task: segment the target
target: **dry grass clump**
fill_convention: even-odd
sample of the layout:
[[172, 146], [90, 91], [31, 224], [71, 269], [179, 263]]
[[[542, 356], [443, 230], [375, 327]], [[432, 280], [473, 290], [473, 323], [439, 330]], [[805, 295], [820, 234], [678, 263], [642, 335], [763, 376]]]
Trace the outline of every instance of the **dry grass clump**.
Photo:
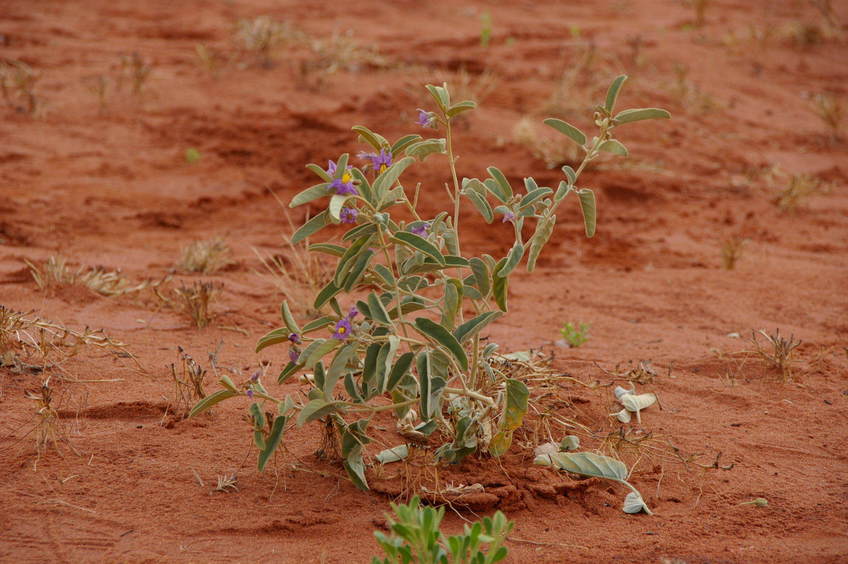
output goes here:
[[41, 76], [28, 65], [21, 61], [12, 61], [6, 62], [0, 61], [0, 91], [8, 107], [13, 110], [35, 116], [39, 114], [43, 104], [42, 99], [35, 94], [35, 87]]
[[726, 270], [733, 270], [742, 256], [744, 247], [748, 240], [737, 236], [733, 236], [726, 239], [722, 242], [721, 251], [722, 267]]
[[75, 271], [68, 266], [66, 259], [60, 256], [50, 256], [41, 267], [25, 259], [32, 276], [40, 291], [46, 291], [63, 287], [76, 286], [84, 287], [96, 294], [103, 296], [118, 296], [137, 292], [162, 283], [147, 281], [134, 285], [121, 275], [121, 270], [107, 270], [102, 267], [80, 267]]
[[[763, 329], [756, 332], [752, 331], [751, 340], [757, 354], [769, 365], [780, 372], [784, 381], [789, 381], [792, 377], [792, 366], [794, 361], [793, 357], [795, 349], [801, 344], [801, 340], [795, 340], [794, 335], [792, 335], [787, 339], [781, 336], [779, 329], [775, 330], [774, 334], [769, 334]], [[760, 343], [759, 337], [763, 337], [765, 341], [764, 345]]]
[[[272, 55], [275, 49], [281, 45], [295, 43], [304, 41], [306, 36], [287, 22], [274, 20], [267, 16], [262, 15], [253, 19], [243, 19], [238, 21], [235, 38], [243, 54], [252, 58], [255, 65], [264, 68], [270, 68], [273, 64]], [[205, 59], [201, 55], [201, 60]]]
[[212, 318], [210, 311], [210, 305], [216, 297], [222, 285], [209, 282], [200, 282], [200, 281], [188, 286], [182, 286], [174, 291], [177, 302], [177, 309], [181, 311], [191, 319], [195, 327], [200, 328], [204, 328], [208, 326]]
[[145, 85], [153, 69], [153, 63], [136, 52], [134, 52], [129, 55], [121, 55], [116, 87], [118, 91], [122, 91], [124, 82], [128, 81], [130, 85], [130, 90], [133, 96], [141, 96]]
[[178, 346], [178, 361], [179, 369], [172, 363], [170, 367], [174, 391], [171, 407], [178, 417], [185, 418], [197, 402], [206, 397], [204, 383], [207, 372], [180, 346]]
[[225, 268], [235, 263], [231, 260], [231, 249], [224, 239], [217, 237], [209, 240], [196, 241], [184, 248], [179, 264], [180, 268], [186, 271], [206, 274], [210, 274]]
[[36, 462], [48, 449], [52, 445], [56, 452], [61, 455], [60, 443], [64, 443], [74, 454], [79, 454], [69, 441], [64, 429], [58, 412], [53, 404], [53, 392], [50, 386], [50, 378], [48, 377], [39, 388], [25, 391], [25, 398], [35, 403], [35, 425], [29, 433], [35, 433], [35, 438], [37, 457]]
[[95, 347], [120, 357], [134, 358], [126, 349], [126, 345], [109, 337], [101, 330], [93, 331], [87, 327], [82, 331], [75, 331], [60, 324], [47, 321], [28, 313], [18, 312], [0, 305], [0, 366], [7, 366], [16, 371], [41, 371], [51, 367], [59, 367], [63, 361], [78, 354], [85, 347]]
[[829, 130], [832, 142], [838, 141], [840, 137], [842, 123], [844, 116], [844, 111], [841, 99], [837, 95], [827, 92], [816, 95], [813, 99], [813, 111], [819, 117]]
[[790, 176], [788, 187], [780, 191], [775, 201], [780, 210], [784, 212], [789, 212], [797, 210], [803, 201], [822, 190], [822, 185], [819, 179], [809, 175], [799, 174]]

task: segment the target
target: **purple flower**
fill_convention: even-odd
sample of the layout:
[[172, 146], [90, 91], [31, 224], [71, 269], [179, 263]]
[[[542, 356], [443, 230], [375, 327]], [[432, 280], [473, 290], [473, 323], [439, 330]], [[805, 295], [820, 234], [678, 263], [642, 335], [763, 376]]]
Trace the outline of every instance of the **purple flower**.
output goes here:
[[329, 176], [335, 176], [336, 170], [337, 170], [337, 166], [335, 162], [333, 160], [329, 160], [328, 163], [328, 168], [326, 171]]
[[513, 222], [515, 218], [515, 214], [511, 211], [508, 211], [504, 213], [502, 220], [503, 223], [508, 222]]
[[409, 227], [409, 232], [417, 235], [423, 237], [425, 237], [429, 231], [430, 227], [429, 223], [424, 222], [414, 226]]
[[292, 348], [290, 348], [288, 353], [290, 362], [294, 363], [295, 364], [298, 362], [300, 354], [299, 353], [296, 349]]
[[428, 112], [422, 109], [418, 109], [418, 117], [416, 121], [416, 124], [422, 127], [435, 127], [435, 116], [432, 112]]
[[368, 153], [362, 152], [357, 155], [361, 158], [371, 160], [371, 167], [375, 170], [377, 174], [380, 174], [392, 165], [392, 153], [386, 149], [381, 149], [379, 153]]
[[352, 176], [347, 171], [339, 178], [334, 178], [330, 184], [330, 188], [334, 190], [338, 194], [347, 195], [358, 194], [357, 190], [353, 184]]
[[258, 380], [261, 372], [258, 370], [251, 376], [250, 380], [253, 382], [259, 381]]
[[351, 322], [349, 318], [345, 318], [340, 320], [336, 323], [332, 337], [333, 338], [341, 340], [344, 340], [348, 338], [352, 330]]
[[248, 398], [253, 399], [254, 395], [254, 393], [253, 389], [248, 389], [246, 393], [246, 394]]
[[302, 342], [300, 335], [296, 333], [291, 333], [288, 337], [288, 339], [291, 343], [296, 344], [301, 344]]
[[340, 219], [342, 223], [355, 223], [359, 212], [356, 208], [343, 207], [340, 211]]
[[360, 313], [356, 306], [352, 306], [350, 310], [349, 311], [347, 318], [349, 320], [351, 320]]

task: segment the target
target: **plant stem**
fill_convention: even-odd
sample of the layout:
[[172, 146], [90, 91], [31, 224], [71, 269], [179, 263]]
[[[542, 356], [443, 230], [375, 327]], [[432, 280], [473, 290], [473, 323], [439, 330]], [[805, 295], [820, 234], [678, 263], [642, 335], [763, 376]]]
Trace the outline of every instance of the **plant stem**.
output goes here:
[[454, 189], [454, 196], [453, 194], [454, 205], [453, 226], [456, 238], [457, 250], [457, 254], [461, 256], [460, 244], [459, 227], [460, 197], [460, 189], [455, 164], [455, 157], [453, 152], [452, 139], [452, 132], [451, 119], [446, 117], [445, 121], [446, 125], [446, 140], [447, 150]]
[[496, 407], [495, 401], [492, 398], [482, 394], [473, 390], [466, 389], [450, 388], [446, 387], [443, 391], [446, 393], [450, 393], [458, 395], [463, 395], [471, 398], [476, 399], [485, 403], [491, 407]]

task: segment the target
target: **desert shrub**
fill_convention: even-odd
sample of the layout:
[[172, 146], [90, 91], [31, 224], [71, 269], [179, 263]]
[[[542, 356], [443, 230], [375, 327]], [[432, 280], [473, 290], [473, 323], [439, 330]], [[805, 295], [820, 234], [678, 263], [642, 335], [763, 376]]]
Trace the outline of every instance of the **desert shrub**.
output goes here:
[[[371, 441], [367, 429], [376, 412], [391, 412], [409, 441], [437, 443], [432, 452], [439, 462], [457, 462], [476, 452], [501, 457], [511, 446], [513, 432], [520, 427], [528, 406], [529, 388], [501, 362], [497, 344], [481, 338], [481, 332], [507, 312], [510, 275], [524, 262], [531, 273], [556, 224], [558, 207], [571, 195], [582, 211], [586, 236], [593, 237], [596, 227], [596, 203], [593, 191], [577, 185], [585, 166], [605, 152], [623, 156], [628, 150], [614, 135], [620, 126], [641, 120], [671, 117], [665, 110], [650, 108], [613, 111], [626, 76], [618, 76], [609, 88], [605, 101], [593, 111], [598, 132], [593, 138], [561, 119], [546, 119], [545, 123], [577, 144], [584, 154], [579, 167], [563, 166], [564, 179], [554, 188], [541, 186], [528, 176], [519, 193], [498, 168], [489, 166], [487, 179], [457, 177], [453, 120], [477, 106], [471, 101], [453, 102], [447, 86], [427, 86], [436, 111], [419, 110], [418, 125], [443, 132], [445, 136], [425, 139], [414, 133], [392, 142], [363, 126], [352, 128], [373, 152], [360, 154], [361, 166], [345, 153], [326, 167], [307, 165], [320, 181], [293, 197], [290, 207], [326, 202], [291, 236], [294, 245], [329, 228], [344, 229], [340, 239], [310, 244], [309, 251], [330, 256], [337, 266], [330, 280], [314, 297], [310, 318], [296, 319], [287, 300], [281, 304], [282, 326], [259, 339], [256, 350], [286, 344], [289, 360], [277, 378], [281, 384], [300, 371], [308, 371], [306, 400], [274, 397], [257, 377], [240, 389], [227, 377], [221, 378], [222, 389], [201, 400], [191, 412], [195, 415], [228, 398], [246, 395], [252, 402], [249, 407], [261, 471], [280, 444], [289, 420], [301, 426], [315, 421], [324, 427], [324, 444], [335, 444], [349, 477], [359, 488], [368, 489], [363, 448]], [[421, 215], [418, 187], [412, 192], [399, 179], [413, 165], [436, 155], [446, 155], [451, 182], [448, 197], [452, 207], [428, 218]], [[468, 199], [487, 223], [509, 229], [515, 241], [505, 257], [463, 254], [459, 206]], [[532, 236], [525, 238], [525, 226], [532, 227]], [[276, 409], [263, 409], [266, 402], [276, 405]]]

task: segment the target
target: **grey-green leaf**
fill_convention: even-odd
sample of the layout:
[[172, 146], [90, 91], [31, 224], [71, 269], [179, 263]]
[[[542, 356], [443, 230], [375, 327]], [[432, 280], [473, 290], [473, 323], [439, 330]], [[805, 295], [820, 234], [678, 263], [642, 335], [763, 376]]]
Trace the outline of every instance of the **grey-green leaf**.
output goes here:
[[614, 108], [622, 86], [627, 79], [627, 75], [620, 75], [612, 83], [608, 90], [605, 103], [605, 108], [607, 112], [611, 113]]
[[382, 451], [375, 456], [376, 460], [382, 464], [386, 464], [403, 460], [409, 455], [408, 444], [402, 444], [397, 446], [386, 449]]
[[283, 429], [287, 421], [287, 417], [282, 416], [275, 418], [270, 432], [265, 444], [265, 447], [260, 454], [258, 460], [258, 467], [259, 471], [263, 471], [270, 457], [274, 452], [281, 441]]
[[304, 190], [293, 197], [289, 205], [290, 209], [296, 207], [328, 195], [330, 193], [329, 188], [329, 183], [320, 183]]
[[338, 410], [343, 406], [343, 402], [329, 402], [324, 399], [313, 399], [306, 404], [302, 409], [297, 420], [297, 425], [301, 426], [313, 420], [318, 419]]
[[313, 217], [298, 229], [291, 237], [291, 243], [296, 244], [309, 237], [324, 227], [329, 223], [329, 218], [328, 213], [325, 209]]
[[[512, 198], [513, 192], [511, 187], [504, 174], [496, 167], [492, 166], [487, 168], [487, 170], [496, 183], [500, 193], [495, 194], [498, 199], [505, 203]], [[493, 185], [487, 185], [491, 189]]]
[[224, 400], [238, 395], [238, 393], [226, 389], [224, 390], [220, 390], [209, 395], [204, 398], [193, 407], [188, 416], [190, 418], [195, 416], [209, 409], [218, 403]]
[[283, 342], [288, 341], [289, 336], [292, 332], [287, 328], [279, 328], [272, 331], [263, 336], [257, 343], [255, 350], [257, 353], [269, 346]]
[[625, 110], [616, 115], [614, 119], [617, 125], [651, 119], [671, 119], [671, 114], [666, 110], [658, 108], [639, 108]]
[[506, 261], [501, 268], [496, 271], [496, 278], [506, 278], [520, 262], [524, 254], [524, 246], [521, 242], [516, 241], [507, 256]]
[[446, 113], [447, 117], [451, 118], [463, 112], [475, 109], [477, 105], [474, 101], [470, 100], [459, 102], [450, 107]]
[[415, 326], [422, 334], [446, 348], [454, 357], [462, 370], [467, 370], [468, 366], [467, 355], [457, 339], [444, 327], [427, 318], [420, 317], [415, 319]]
[[399, 243], [410, 247], [421, 252], [437, 261], [441, 265], [445, 265], [445, 258], [436, 246], [425, 239], [415, 234], [408, 232], [402, 231], [395, 234], [392, 239]]
[[650, 515], [652, 513], [638, 492], [633, 491], [627, 494], [624, 501], [622, 509], [625, 513], [634, 514], [644, 512]]
[[425, 158], [433, 154], [444, 154], [446, 151], [446, 141], [442, 138], [437, 139], [429, 139], [416, 142], [411, 144], [406, 148], [405, 153], [407, 156], [415, 158], [422, 162]]
[[586, 476], [604, 478], [619, 481], [625, 481], [628, 475], [627, 469], [624, 463], [610, 457], [589, 452], [578, 452], [574, 453], [560, 452], [561, 453], [539, 455], [534, 459], [534, 464], [554, 467], [569, 472]]
[[378, 151], [389, 147], [388, 141], [383, 137], [373, 132], [366, 127], [357, 125], [357, 126], [352, 127], [352, 130], [359, 134], [359, 137]]
[[615, 139], [609, 139], [601, 144], [599, 150], [626, 157], [629, 153], [626, 147], [619, 141]]
[[596, 201], [593, 191], [589, 189], [581, 189], [578, 193], [579, 198], [584, 221], [585, 232], [587, 237], [593, 237], [596, 231]]
[[487, 223], [492, 223], [494, 216], [491, 206], [483, 195], [480, 194], [473, 190], [467, 190], [462, 193], [470, 199]]
[[477, 287], [482, 297], [485, 298], [490, 292], [489, 272], [485, 262], [479, 258], [475, 257], [468, 260], [475, 278]]
[[497, 311], [495, 312], [486, 312], [475, 317], [459, 326], [454, 332], [456, 339], [461, 343], [472, 337], [493, 321], [501, 317], [502, 313]]
[[562, 120], [555, 118], [548, 118], [543, 121], [547, 125], [562, 133], [571, 139], [579, 145], [584, 146], [586, 142], [586, 135], [578, 128]]
[[[508, 308], [508, 277], [493, 276], [492, 283], [493, 294], [496, 302], [501, 311], [506, 312]], [[497, 272], [506, 264], [506, 258], [502, 258], [495, 266], [494, 271]]]

